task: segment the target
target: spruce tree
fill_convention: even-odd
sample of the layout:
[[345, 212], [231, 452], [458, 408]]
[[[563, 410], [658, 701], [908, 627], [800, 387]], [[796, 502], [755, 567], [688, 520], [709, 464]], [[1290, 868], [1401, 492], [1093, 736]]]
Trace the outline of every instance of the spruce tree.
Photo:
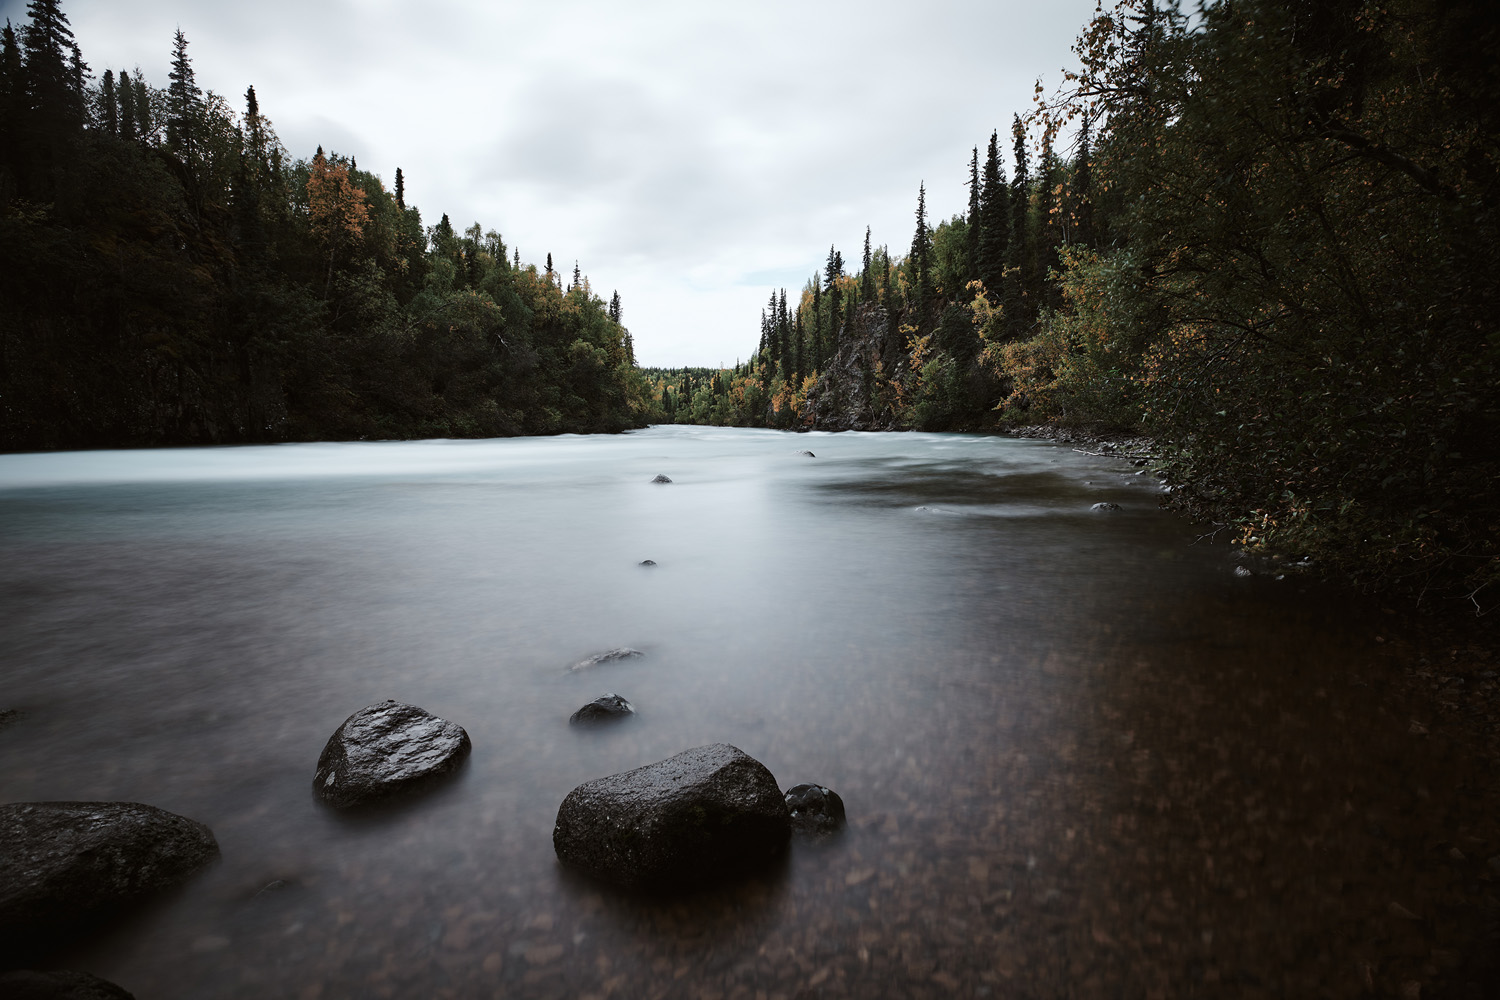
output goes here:
[[187, 54], [187, 41], [180, 27], [175, 32], [173, 47], [172, 68], [169, 74], [167, 140], [169, 148], [189, 156], [193, 155], [202, 112], [202, 91], [196, 84], [191, 61]]
[[[554, 273], [552, 256], [549, 251], [546, 257], [545, 270], [546, 278], [549, 284], [553, 282], [554, 278]], [[443, 219], [446, 221], [446, 214]]]
[[1012, 220], [1010, 216], [1009, 191], [998, 151], [998, 132], [992, 132], [987, 149], [979, 200], [980, 235], [978, 243], [977, 276], [986, 289], [992, 303], [1001, 301], [1004, 293], [1004, 273], [1009, 248]]
[[909, 265], [912, 275], [912, 308], [917, 314], [917, 326], [921, 325], [925, 318], [926, 307], [931, 296], [929, 266], [931, 246], [931, 234], [926, 222], [925, 211], [925, 181], [919, 188], [919, 202], [915, 213], [916, 227], [909, 257]]
[[150, 90], [138, 66], [133, 79], [134, 103], [136, 114], [136, 136], [143, 145], [150, 145], [156, 135], [158, 125], [153, 116]]
[[127, 72], [121, 71], [117, 91], [119, 111], [119, 136], [128, 141], [134, 141], [137, 136], [137, 116], [135, 104], [135, 88]]
[[406, 207], [404, 197], [404, 177], [402, 168], [398, 167], [395, 174], [395, 197], [398, 209], [405, 211]]
[[1038, 213], [1038, 230], [1036, 242], [1037, 259], [1035, 277], [1038, 295], [1037, 307], [1046, 306], [1056, 307], [1061, 304], [1060, 289], [1048, 278], [1049, 272], [1058, 265], [1057, 249], [1062, 242], [1061, 212], [1057, 197], [1057, 167], [1053, 146], [1054, 128], [1049, 124], [1044, 128], [1041, 155], [1038, 165], [1037, 189]]
[[1013, 287], [1007, 297], [1006, 326], [1013, 337], [1021, 337], [1029, 326], [1035, 308], [1033, 255], [1029, 227], [1030, 182], [1025, 128], [1017, 114], [1013, 119], [1013, 149], [1015, 160], [1015, 175], [1012, 180], [1010, 196], [1012, 219], [1009, 265], [1014, 268]]
[[1091, 184], [1090, 120], [1085, 116], [1080, 133], [1079, 145], [1072, 172], [1071, 187], [1073, 241], [1091, 247], [1095, 245], [1095, 239]]
[[25, 104], [25, 77], [19, 41], [11, 24], [8, 19], [0, 37], [0, 164], [14, 171], [20, 115]]
[[837, 353], [842, 337], [841, 289], [837, 283], [843, 272], [843, 260], [840, 252], [831, 245], [827, 261], [826, 274], [827, 289], [829, 300], [829, 330], [832, 352]]
[[27, 8], [30, 22], [22, 31], [22, 41], [27, 91], [31, 109], [43, 120], [40, 127], [46, 130], [70, 130], [82, 123], [84, 104], [80, 80], [73, 65], [77, 47], [68, 20], [56, 0], [30, 0]]
[[981, 192], [977, 145], [972, 151], [969, 185], [969, 196], [966, 239], [967, 259], [967, 276], [971, 280], [979, 276], [980, 245], [983, 222], [981, 215]]
[[874, 277], [872, 271], [872, 254], [870, 241], [871, 231], [869, 226], [867, 226], [863, 247], [860, 292], [862, 300], [868, 302], [873, 301], [875, 297]]
[[118, 106], [115, 90], [114, 78], [112, 70], [106, 69], [101, 81], [100, 98], [100, 122], [104, 130], [112, 135], [117, 135], [119, 130], [118, 113]]

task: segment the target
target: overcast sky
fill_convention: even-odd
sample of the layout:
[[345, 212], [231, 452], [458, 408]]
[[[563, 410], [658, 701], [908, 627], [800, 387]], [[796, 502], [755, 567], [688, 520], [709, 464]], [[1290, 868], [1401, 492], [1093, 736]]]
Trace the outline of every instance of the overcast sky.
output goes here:
[[[999, 128], [1007, 150], [1011, 114], [1028, 109], [1038, 76], [1051, 91], [1072, 61], [1070, 46], [1094, 9], [1094, 0], [966, 2], [586, 2], [287, 0], [231, 3], [184, 0], [61, 0], [92, 71], [142, 68], [151, 84], [165, 87], [173, 30], [183, 28], [200, 86], [224, 94], [240, 111], [248, 84], [292, 155], [309, 158], [317, 145], [352, 156], [391, 186], [397, 166], [403, 169], [407, 196], [430, 226], [445, 212], [460, 230], [477, 220], [538, 265], [550, 251], [559, 269], [570, 274], [575, 258], [602, 298], [618, 288], [642, 365], [728, 365], [747, 356], [759, 340], [759, 310], [775, 286], [795, 291], [822, 265], [831, 242], [857, 264], [867, 224], [875, 242], [903, 254], [911, 242], [918, 185], [926, 181], [930, 219], [965, 211], [969, 150]], [[26, 21], [24, 0], [0, 0], [0, 12], [18, 24]]]

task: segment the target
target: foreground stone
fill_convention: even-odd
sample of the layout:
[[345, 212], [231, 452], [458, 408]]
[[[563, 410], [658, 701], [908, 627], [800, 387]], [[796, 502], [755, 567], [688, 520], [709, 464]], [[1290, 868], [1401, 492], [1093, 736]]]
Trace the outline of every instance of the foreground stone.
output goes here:
[[134, 996], [116, 984], [87, 973], [63, 971], [46, 972], [25, 970], [0, 973], [0, 996], [10, 1000], [134, 1000]]
[[1111, 502], [1100, 502], [1094, 504], [1090, 509], [1097, 512], [1111, 512], [1120, 510], [1119, 505]]
[[464, 728], [417, 707], [388, 700], [353, 713], [330, 738], [319, 756], [313, 789], [322, 800], [339, 809], [367, 804], [393, 795], [415, 791], [456, 770], [471, 751], [471, 742]]
[[589, 669], [607, 663], [627, 659], [637, 658], [644, 655], [641, 651], [626, 647], [619, 647], [587, 658], [572, 665], [569, 670], [576, 671]]
[[799, 834], [817, 839], [823, 838], [836, 833], [846, 825], [845, 807], [840, 796], [827, 787], [815, 784], [803, 783], [788, 789], [784, 797], [793, 830]]
[[798, 452], [799, 455], [807, 457], [816, 457], [812, 451], [808, 450], [803, 450]]
[[783, 796], [767, 767], [737, 748], [721, 743], [688, 750], [662, 761], [579, 785], [563, 800], [552, 837], [560, 862], [609, 882], [633, 888], [676, 889], [705, 885], [735, 877], [763, 866], [783, 853], [790, 835], [790, 819]]
[[673, 482], [673, 480], [663, 474], [659, 474], [650, 481], [655, 484], [669, 484]]
[[186, 880], [191, 874], [219, 855], [219, 848], [211, 831], [204, 824], [152, 806], [129, 802], [35, 802], [0, 805], [0, 960], [17, 963], [25, 956], [51, 950], [93, 924], [111, 918], [131, 904]]
[[570, 724], [579, 725], [587, 725], [618, 720], [634, 714], [634, 708], [627, 700], [617, 694], [608, 693], [579, 708], [569, 719]]

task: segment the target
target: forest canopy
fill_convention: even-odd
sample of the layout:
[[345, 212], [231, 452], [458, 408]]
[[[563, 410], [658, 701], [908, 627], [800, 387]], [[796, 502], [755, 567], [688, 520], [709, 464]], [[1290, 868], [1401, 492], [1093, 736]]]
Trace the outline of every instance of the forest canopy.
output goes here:
[[238, 103], [199, 88], [184, 32], [171, 39], [168, 87], [158, 90], [139, 69], [92, 73], [56, 0], [30, 0], [26, 25], [5, 24], [0, 55], [0, 446], [8, 450], [327, 439], [496, 436], [529, 433], [616, 431], [645, 424], [647, 409], [618, 295], [603, 301], [575, 265], [571, 280], [551, 266], [525, 265], [495, 230], [454, 228], [446, 215], [430, 226], [404, 196], [405, 178], [398, 167], [391, 186], [348, 156], [321, 149], [303, 160], [284, 149], [250, 85]]
[[1500, 32], [1486, 4], [1464, 0], [1420, 0], [1378, 5], [1355, 0], [1213, 0], [1185, 14], [1179, 5], [1130, 0], [1095, 15], [1076, 44], [1080, 67], [1050, 96], [1039, 87], [1033, 107], [971, 150], [969, 211], [933, 225], [919, 185], [913, 238], [905, 255], [865, 242], [858, 265], [830, 246], [826, 265], [795, 297], [772, 293], [749, 362], [722, 379], [724, 404], [693, 404], [690, 419], [780, 427], [991, 429], [1046, 422], [1153, 436], [1177, 506], [1225, 529], [1251, 551], [1288, 561], [1307, 561], [1374, 585], [1457, 596], [1481, 610], [1500, 592], [1500, 276], [1496, 195], [1500, 164]]

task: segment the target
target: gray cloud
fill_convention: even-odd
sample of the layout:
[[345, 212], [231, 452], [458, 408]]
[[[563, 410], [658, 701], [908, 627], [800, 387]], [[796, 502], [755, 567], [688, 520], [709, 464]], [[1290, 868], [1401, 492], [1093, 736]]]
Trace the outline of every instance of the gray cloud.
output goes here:
[[[752, 349], [769, 283], [797, 287], [821, 265], [831, 241], [856, 258], [867, 224], [875, 241], [903, 253], [910, 240], [918, 182], [926, 181], [931, 216], [942, 219], [965, 209], [968, 151], [998, 127], [1007, 141], [1011, 114], [1028, 108], [1036, 77], [1055, 83], [1094, 0], [906, 3], [889, 2], [713, 4], [652, 0], [625, 5], [596, 0], [539, 4], [451, 0], [415, 7], [390, 0], [268, 0], [254, 5], [173, 0], [62, 0], [94, 71], [140, 65], [155, 84], [164, 85], [172, 32], [179, 24], [189, 39], [200, 83], [228, 96], [237, 108], [248, 84], [295, 156], [309, 156], [317, 144], [349, 154], [390, 181], [399, 165], [429, 224], [441, 214], [497, 229], [530, 260], [579, 261], [601, 295], [618, 287], [644, 363], [728, 363]], [[3, 14], [24, 21], [20, 0], [3, 0]]]

